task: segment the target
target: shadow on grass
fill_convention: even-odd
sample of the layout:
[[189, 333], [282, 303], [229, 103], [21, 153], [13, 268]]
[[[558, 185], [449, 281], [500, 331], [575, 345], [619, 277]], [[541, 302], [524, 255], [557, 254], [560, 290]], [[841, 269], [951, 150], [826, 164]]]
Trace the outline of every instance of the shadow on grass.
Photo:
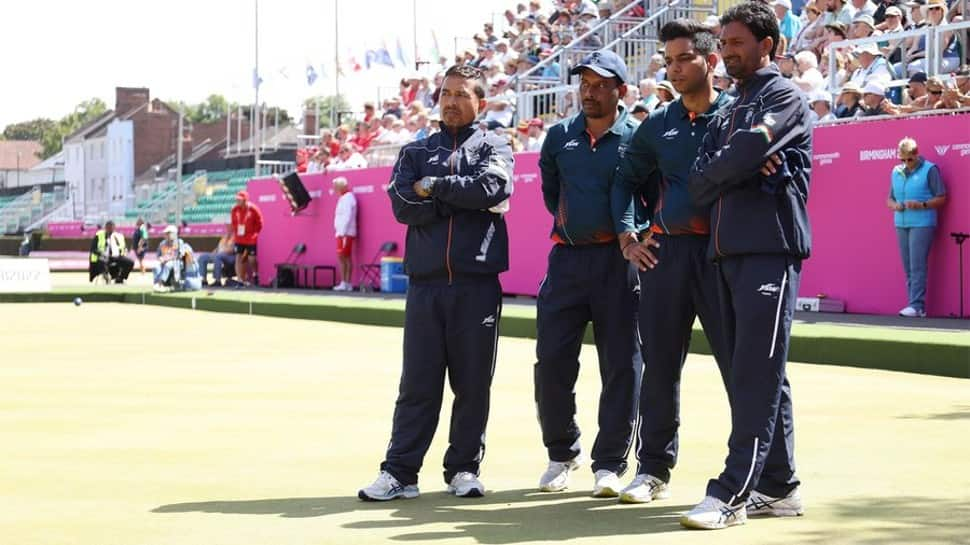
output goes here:
[[957, 420], [970, 419], [970, 406], [963, 406], [961, 407], [957, 407], [956, 410], [950, 412], [930, 414], [924, 414], [904, 415], [897, 418], [904, 419], [913, 419], [936, 420]]
[[[364, 503], [353, 497], [319, 497], [186, 503], [165, 505], [154, 509], [153, 513], [182, 513], [193, 512], [262, 515], [276, 515], [284, 517], [315, 517], [357, 512], [360, 520], [344, 524], [344, 528], [366, 531], [377, 529], [399, 529], [403, 532], [391, 538], [400, 541], [431, 541], [468, 537], [485, 544], [505, 544], [541, 540], [557, 541], [574, 538], [645, 534], [680, 531], [679, 515], [693, 505], [677, 505], [662, 501], [644, 506], [618, 506], [615, 501], [590, 498], [587, 492], [544, 494], [529, 490], [506, 490], [493, 492], [480, 499], [460, 499], [442, 492], [425, 494], [415, 500], [399, 500], [383, 503]], [[442, 524], [452, 527], [444, 530], [422, 530], [423, 526]]]
[[881, 545], [893, 543], [915, 545], [970, 544], [970, 534], [967, 529], [967, 522], [970, 518], [970, 500], [943, 499], [921, 496], [851, 498], [827, 505], [832, 511], [826, 529], [793, 534], [791, 542], [819, 544], [848, 543], [867, 545]]

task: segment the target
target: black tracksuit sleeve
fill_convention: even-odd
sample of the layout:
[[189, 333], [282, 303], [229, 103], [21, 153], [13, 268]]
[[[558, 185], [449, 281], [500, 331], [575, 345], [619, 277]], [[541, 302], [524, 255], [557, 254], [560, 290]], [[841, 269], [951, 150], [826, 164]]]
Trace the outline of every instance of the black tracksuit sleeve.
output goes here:
[[488, 158], [484, 158], [476, 173], [471, 175], [451, 175], [438, 178], [431, 192], [433, 199], [453, 208], [471, 210], [482, 210], [492, 208], [511, 197], [513, 186], [512, 182], [514, 161], [511, 146], [504, 138], [489, 138]]
[[[759, 171], [768, 159], [776, 153], [785, 159], [784, 149], [792, 143], [803, 139], [812, 128], [803, 118], [803, 104], [796, 88], [786, 86], [767, 90], [760, 101], [764, 108], [755, 110], [749, 128], [740, 128], [727, 135], [723, 135], [724, 126], [711, 126], [690, 175], [689, 190], [694, 201], [700, 205], [710, 204], [731, 187], [753, 179], [760, 179]], [[775, 183], [784, 176], [773, 176]]]
[[539, 165], [541, 176], [541, 189], [545, 206], [550, 213], [555, 216], [558, 210], [561, 189], [560, 184], [558, 169], [555, 158], [552, 152], [553, 140], [559, 141], [553, 138], [553, 131], [558, 130], [562, 128], [553, 127], [544, 141], [540, 152]]
[[409, 146], [405, 146], [401, 151], [393, 169], [392, 178], [387, 190], [391, 202], [394, 215], [399, 223], [415, 226], [433, 223], [449, 215], [431, 198], [422, 198], [413, 191], [413, 184], [422, 178], [415, 166]]
[[[619, 161], [610, 196], [614, 225], [616, 233], [637, 232], [633, 195], [644, 188], [651, 201], [655, 201], [654, 196], [659, 194], [657, 178], [653, 176], [658, 166], [656, 154], [650, 139], [650, 126], [645, 122], [638, 127], [629, 146]], [[647, 202], [648, 209], [651, 213], [656, 202]]]

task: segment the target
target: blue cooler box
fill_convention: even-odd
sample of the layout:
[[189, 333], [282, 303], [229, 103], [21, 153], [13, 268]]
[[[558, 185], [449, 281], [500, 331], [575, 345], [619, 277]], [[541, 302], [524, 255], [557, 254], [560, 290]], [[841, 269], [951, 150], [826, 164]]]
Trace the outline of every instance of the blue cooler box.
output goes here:
[[381, 260], [381, 291], [389, 293], [404, 293], [407, 291], [408, 281], [407, 275], [404, 274], [404, 268], [403, 259], [399, 257], [383, 257]]

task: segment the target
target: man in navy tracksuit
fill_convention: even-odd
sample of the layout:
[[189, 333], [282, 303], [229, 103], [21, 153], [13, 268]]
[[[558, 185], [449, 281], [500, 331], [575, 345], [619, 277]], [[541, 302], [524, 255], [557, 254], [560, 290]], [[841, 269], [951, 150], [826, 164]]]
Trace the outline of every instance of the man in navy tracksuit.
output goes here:
[[595, 497], [616, 497], [619, 491], [619, 477], [626, 469], [636, 415], [636, 402], [642, 368], [635, 318], [638, 284], [635, 269], [624, 259], [617, 244], [611, 213], [610, 196], [617, 163], [635, 130], [636, 122], [618, 104], [625, 93], [626, 67], [618, 55], [606, 50], [593, 53], [572, 71], [581, 76], [580, 89], [583, 111], [551, 128], [543, 145], [539, 161], [545, 205], [554, 218], [552, 237], [555, 243], [549, 255], [547, 275], [540, 287], [537, 305], [537, 363], [535, 367], [535, 390], [540, 426], [550, 462], [538, 485], [541, 491], [561, 491], [568, 486], [569, 473], [581, 464], [580, 431], [575, 421], [575, 385], [579, 370], [579, 353], [587, 324], [592, 321], [602, 383], [599, 407], [599, 432], [592, 448]]
[[724, 471], [708, 485], [705, 499], [680, 519], [684, 526], [714, 530], [746, 522], [747, 514], [796, 515], [803, 513], [793, 455], [794, 439], [791, 393], [785, 370], [802, 260], [810, 255], [810, 237], [806, 206], [811, 159], [811, 124], [808, 108], [798, 88], [783, 77], [772, 61], [780, 32], [771, 7], [757, 1], [732, 6], [722, 17], [721, 52], [728, 73], [739, 82], [735, 105], [714, 116], [688, 184], [696, 205], [712, 205], [709, 256], [718, 263], [729, 397], [732, 407], [732, 428]]
[[446, 371], [454, 397], [448, 447], [444, 460], [444, 478], [450, 493], [464, 497], [481, 497], [486, 490], [477, 477], [485, 449], [485, 433], [501, 311], [501, 288], [497, 275], [508, 269], [508, 238], [504, 218], [512, 191], [513, 154], [507, 139], [493, 132], [480, 130], [473, 122], [485, 105], [485, 78], [479, 69], [456, 65], [446, 72], [439, 99], [444, 131], [402, 147], [388, 190], [396, 220], [407, 225], [405, 267], [409, 277], [404, 333], [404, 360], [399, 393], [394, 412], [391, 439], [377, 481], [357, 493], [362, 500], [386, 500], [418, 497], [418, 474], [437, 427]]
[[[718, 61], [717, 40], [710, 28], [689, 19], [678, 19], [664, 25], [660, 33], [667, 65], [667, 76], [681, 97], [653, 111], [638, 129], [620, 165], [614, 188], [614, 218], [623, 255], [640, 268], [641, 293], [638, 317], [644, 353], [644, 372], [640, 395], [640, 423], [637, 441], [638, 473], [620, 495], [621, 503], [645, 503], [667, 497], [671, 471], [677, 461], [681, 371], [689, 349], [693, 324], [698, 316], [724, 377], [724, 355], [716, 265], [706, 257], [710, 228], [710, 207], [692, 204], [688, 191], [688, 178], [711, 118], [732, 101], [728, 95], [713, 89], [713, 73]], [[652, 222], [648, 233], [639, 233], [630, 202], [631, 193], [638, 190], [645, 192]], [[660, 244], [652, 251], [649, 242]]]

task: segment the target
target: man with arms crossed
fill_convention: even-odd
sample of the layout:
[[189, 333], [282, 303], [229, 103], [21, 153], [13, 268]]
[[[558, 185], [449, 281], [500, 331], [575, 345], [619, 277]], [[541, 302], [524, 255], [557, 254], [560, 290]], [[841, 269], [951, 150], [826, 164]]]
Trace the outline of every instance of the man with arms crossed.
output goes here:
[[478, 477], [485, 450], [485, 436], [502, 301], [498, 274], [508, 269], [508, 237], [504, 218], [512, 191], [513, 156], [508, 139], [494, 132], [480, 130], [474, 121], [485, 106], [486, 79], [478, 68], [455, 65], [446, 72], [439, 98], [444, 130], [402, 148], [387, 189], [397, 221], [407, 225], [405, 267], [410, 279], [405, 312], [403, 369], [393, 419], [391, 439], [376, 481], [358, 492], [359, 499], [376, 501], [418, 497], [418, 474], [437, 427], [446, 371], [454, 397], [448, 447], [444, 459], [444, 476], [448, 492], [461, 497], [481, 497], [486, 491]]
[[[706, 257], [710, 230], [710, 206], [694, 206], [688, 193], [688, 178], [711, 117], [732, 99], [713, 88], [713, 74], [718, 61], [717, 40], [710, 28], [687, 18], [666, 23], [660, 33], [667, 65], [667, 77], [681, 97], [655, 110], [639, 128], [620, 165], [614, 188], [614, 218], [623, 255], [640, 269], [641, 296], [638, 317], [644, 353], [644, 372], [639, 401], [641, 422], [637, 442], [638, 474], [619, 496], [622, 503], [644, 503], [667, 496], [670, 472], [677, 460], [681, 371], [689, 348], [693, 323], [698, 315], [719, 366], [724, 359], [715, 265]], [[650, 231], [640, 238], [630, 204], [632, 191], [644, 191], [652, 214]], [[660, 247], [650, 250], [651, 243]]]
[[808, 107], [799, 89], [783, 77], [772, 63], [780, 31], [771, 8], [756, 1], [733, 6], [722, 17], [721, 52], [728, 73], [738, 81], [738, 98], [732, 106], [714, 116], [689, 180], [689, 190], [696, 205], [712, 205], [709, 257], [717, 262], [725, 356], [723, 361], [733, 422], [724, 472], [708, 483], [705, 499], [680, 519], [683, 526], [715, 530], [746, 522], [747, 514], [798, 515], [802, 513], [794, 460], [794, 438], [791, 392], [785, 370], [802, 260], [809, 256], [810, 238], [806, 204], [811, 163], [811, 123]]

